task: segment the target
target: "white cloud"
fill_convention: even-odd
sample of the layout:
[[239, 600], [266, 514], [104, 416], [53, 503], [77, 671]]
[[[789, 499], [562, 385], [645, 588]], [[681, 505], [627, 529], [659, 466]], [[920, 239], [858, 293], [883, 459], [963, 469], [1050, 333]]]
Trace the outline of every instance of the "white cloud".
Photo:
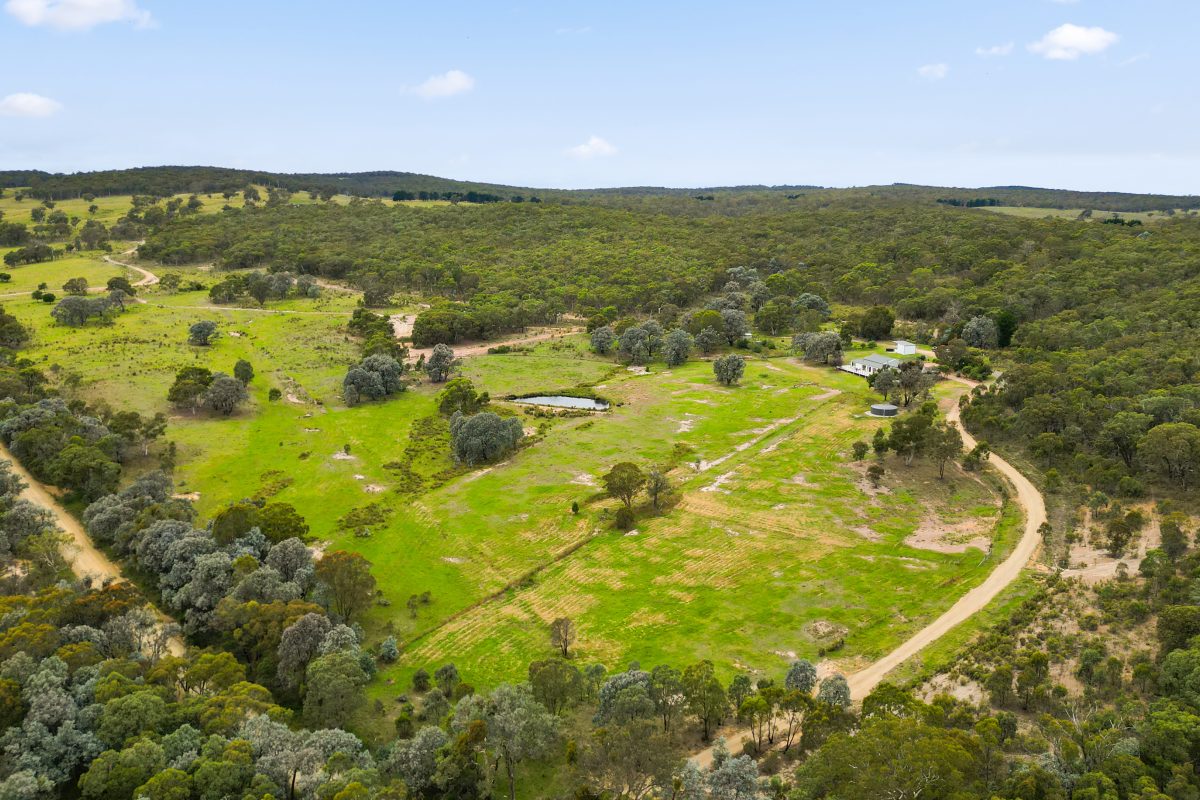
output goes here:
[[1007, 43], [986, 47], [977, 47], [975, 51], [976, 55], [983, 57], [993, 57], [1010, 55], [1014, 48], [1014, 42], [1007, 42]]
[[606, 140], [593, 134], [585, 143], [570, 148], [566, 151], [571, 156], [582, 159], [611, 156], [617, 153], [617, 148]]
[[119, 22], [129, 22], [138, 27], [149, 27], [154, 25], [150, 12], [138, 7], [137, 0], [8, 0], [4, 9], [13, 17], [28, 26], [45, 26], [61, 30], [86, 30], [100, 24]]
[[1119, 35], [1099, 27], [1084, 27], [1067, 23], [1049, 32], [1039, 40], [1028, 45], [1028, 49], [1032, 52], [1053, 60], [1074, 60], [1083, 55], [1090, 55], [1100, 53], [1119, 40]]
[[51, 116], [63, 107], [60, 103], [50, 98], [35, 94], [22, 92], [9, 95], [0, 100], [0, 116], [31, 118], [41, 118]]
[[918, 75], [923, 78], [931, 80], [939, 80], [945, 78], [949, 71], [949, 66], [944, 63], [935, 63], [921, 66], [917, 70]]
[[432, 76], [422, 83], [411, 90], [415, 94], [428, 99], [447, 97], [471, 91], [475, 84], [475, 79], [470, 75], [460, 70], [454, 69], [442, 74]]

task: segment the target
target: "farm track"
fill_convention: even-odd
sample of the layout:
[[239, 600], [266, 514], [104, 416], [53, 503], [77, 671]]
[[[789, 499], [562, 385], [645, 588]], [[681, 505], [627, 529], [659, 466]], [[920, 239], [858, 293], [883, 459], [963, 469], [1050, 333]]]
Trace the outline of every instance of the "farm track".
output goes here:
[[[144, 299], [135, 297], [135, 302], [157, 308], [169, 309], [242, 311], [252, 313], [303, 315], [322, 315], [349, 316], [351, 312], [298, 310], [230, 307], [215, 305], [168, 305], [157, 303], [150, 303]], [[103, 261], [138, 272], [142, 277], [132, 285], [138, 287], [153, 285], [159, 282], [159, 277], [149, 270], [105, 255]], [[353, 289], [324, 281], [316, 281], [316, 285], [327, 290], [355, 293]], [[118, 254], [125, 257], [136, 251], [135, 247]], [[88, 291], [104, 291], [104, 287], [90, 287]]]
[[[133, 283], [134, 288], [153, 285], [159, 283], [159, 277], [155, 274], [145, 268], [117, 260], [110, 255], [105, 255], [102, 259], [106, 262], [129, 269], [138, 273], [142, 276], [137, 282]], [[135, 246], [117, 255], [124, 256], [129, 256], [136, 252], [137, 248], [142, 242], [138, 242]]]
[[[984, 581], [961, 597], [945, 612], [886, 655], [847, 678], [852, 698], [859, 702], [893, 670], [983, 609], [1019, 576], [1024, 568], [1034, 559], [1040, 546], [1039, 528], [1046, 519], [1044, 496], [1029, 479], [1001, 457], [993, 453], [990, 457], [989, 464], [1008, 480], [1016, 490], [1015, 498], [1025, 515], [1024, 532], [1010, 555], [990, 573]], [[962, 427], [956, 396], [946, 414], [947, 421], [959, 428], [965, 448], [969, 450], [977, 444], [975, 438]], [[729, 751], [737, 754], [751, 737], [750, 731], [742, 731], [726, 738]], [[691, 756], [691, 760], [702, 768], [711, 768], [714, 750], [711, 746]], [[972, 389], [979, 383], [964, 378], [950, 378]]]
[[[0, 458], [10, 462], [14, 473], [18, 475], [26, 485], [21, 495], [26, 500], [50, 511], [59, 527], [71, 537], [72, 542], [66, 549], [64, 554], [77, 577], [102, 583], [114, 580], [125, 580], [120, 566], [109, 558], [96, 547], [77, 518], [64, 508], [44, 485], [32, 476], [4, 445], [0, 442]], [[168, 640], [168, 650], [172, 655], [183, 656], [186, 651], [182, 639], [177, 636]], [[164, 623], [172, 620], [159, 612]]]
[[[582, 332], [586, 329], [577, 325], [569, 328], [550, 329], [527, 335], [519, 336], [511, 339], [472, 343], [454, 347], [455, 358], [460, 358], [487, 354], [488, 350], [500, 346], [521, 346]], [[428, 358], [434, 348], [410, 348], [409, 357], [414, 360], [423, 354]], [[404, 324], [393, 321], [394, 328]], [[411, 335], [411, 326], [408, 331]]]
[[[131, 285], [136, 288], [152, 285], [159, 283], [159, 277], [150, 271], [141, 267], [119, 261], [108, 255], [101, 257], [105, 262], [137, 272], [141, 277]], [[0, 294], [0, 298], [6, 298], [32, 295], [32, 291], [11, 292]], [[92, 286], [87, 289], [88, 293], [101, 293], [109, 290], [104, 286]], [[117, 255], [126, 256], [136, 251], [136, 246]], [[134, 297], [133, 302], [146, 303], [142, 299]]]

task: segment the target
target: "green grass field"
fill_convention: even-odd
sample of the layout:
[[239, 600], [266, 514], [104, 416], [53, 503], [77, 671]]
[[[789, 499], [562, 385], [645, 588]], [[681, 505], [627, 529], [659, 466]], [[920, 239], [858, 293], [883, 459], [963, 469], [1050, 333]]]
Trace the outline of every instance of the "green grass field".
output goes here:
[[[60, 297], [63, 295], [62, 286], [67, 280], [78, 277], [84, 277], [92, 287], [103, 287], [110, 277], [125, 276], [135, 282], [140, 276], [129, 270], [101, 260], [98, 253], [68, 254], [61, 258], [39, 264], [9, 267], [4, 265], [0, 270], [10, 275], [12, 280], [0, 284], [0, 301], [8, 301], [15, 296], [28, 294], [44, 283], [49, 291]], [[1, 257], [15, 248], [0, 248]]]
[[[845, 646], [830, 655], [846, 671], [886, 651], [980, 580], [1015, 537], [1017, 513], [1002, 508], [991, 482], [951, 469], [942, 482], [931, 465], [889, 462], [881, 491], [871, 489], [849, 454], [852, 442], [868, 438], [882, 422], [862, 415], [874, 398], [861, 378], [784, 357], [750, 359], [741, 386], [719, 387], [706, 360], [640, 374], [589, 352], [581, 335], [541, 343], [526, 351], [469, 358], [461, 372], [492, 394], [498, 410], [522, 416], [530, 442], [505, 463], [473, 470], [456, 467], [449, 455], [447, 424], [435, 410], [436, 387], [423, 382], [387, 402], [345, 408], [340, 401], [340, 379], [359, 351], [344, 329], [356, 296], [326, 291], [320, 299], [269, 303], [267, 309], [212, 307], [205, 292], [168, 293], [156, 287], [111, 324], [70, 329], [52, 324], [48, 306], [17, 297], [4, 304], [35, 332], [28, 354], [87, 398], [123, 408], [171, 413], [167, 438], [178, 444], [177, 489], [194, 497], [202, 522], [229, 502], [257, 496], [293, 503], [322, 547], [359, 550], [374, 564], [382, 601], [364, 620], [372, 641], [392, 631], [402, 644], [402, 658], [370, 690], [379, 698], [395, 694], [415, 668], [453, 661], [478, 686], [521, 677], [529, 661], [550, 654], [546, 626], [557, 616], [571, 616], [579, 626], [578, 658], [617, 667], [637, 658], [645, 664], [713, 658], [727, 675], [736, 670], [780, 671], [794, 655], [814, 658], [841, 638]], [[188, 364], [229, 371], [240, 357], [256, 367], [251, 404], [228, 419], [173, 411], [164, 398], [176, 370]], [[599, 489], [600, 476], [616, 462], [667, 467], [677, 491], [659, 514], [643, 504], [635, 534], [612, 529], [613, 503]], [[615, 403], [611, 411], [593, 416], [549, 417], [500, 399], [507, 395], [577, 389], [585, 386]], [[21, 280], [54, 282], [70, 271], [100, 279], [124, 269], [83, 257], [27, 267]], [[970, 549], [943, 553], [904, 542], [916, 532], [974, 531]], [[200, 318], [218, 321], [221, 334], [211, 348], [186, 345], [187, 328]], [[428, 592], [432, 601], [411, 617], [405, 606], [409, 596]], [[996, 532], [998, 552], [988, 561], [978, 545]], [[218, 279], [212, 272], [181, 270], [208, 283]], [[959, 389], [947, 384], [937, 391], [948, 398]]]
[[[1058, 218], [1076, 220], [1085, 209], [1068, 209], [1010, 206], [983, 206], [979, 210], [1032, 219]], [[1180, 209], [1171, 214], [1160, 211], [1136, 212], [1118, 212], [1094, 211], [1089, 221], [1100, 221], [1115, 216], [1125, 220], [1138, 220], [1145, 224], [1164, 221], [1178, 215], [1196, 216], [1198, 211]]]
[[[512, 509], [525, 528], [542, 515], [570, 520], [568, 502], [593, 497], [596, 477], [616, 460], [663, 461], [677, 441], [694, 447], [702, 463], [683, 463], [671, 473], [679, 488], [677, 505], [667, 513], [641, 521], [634, 535], [604, 527], [602, 511], [612, 500], [585, 505], [587, 544], [529, 579], [451, 621], [406, 650], [398, 671], [450, 661], [485, 666], [484, 683], [521, 673], [531, 654], [548, 654], [547, 625], [556, 616], [570, 616], [579, 626], [578, 658], [617, 666], [636, 659], [646, 664], [714, 658], [725, 669], [780, 670], [796, 655], [814, 657], [844, 633], [847, 647], [838, 655], [850, 669], [857, 660], [879, 655], [923, 623], [991, 568], [978, 550], [949, 555], [905, 546], [902, 541], [924, 523], [959, 524], [972, 517], [989, 530], [998, 515], [991, 488], [964, 474], [939, 482], [928, 466], [889, 465], [888, 491], [871, 496], [847, 454], [854, 440], [868, 437], [879, 422], [860, 415], [868, 400], [859, 379], [780, 360], [752, 363], [743, 387], [723, 390], [711, 382], [708, 363], [695, 363], [666, 375], [623, 379], [603, 391], [626, 404], [581, 432], [537, 445], [544, 452], [525, 454], [479, 478], [471, 491], [459, 485], [445, 490], [459, 512], [470, 509], [475, 494], [511, 496], [493, 522]], [[1003, 523], [1004, 543], [1013, 538], [1014, 514]], [[478, 557], [464, 550], [463, 571]]]
[[[79, 198], [55, 201], [54, 210], [62, 210], [69, 216], [84, 221], [92, 219], [110, 226], [131, 209], [132, 195], [115, 195], [95, 198], [92, 202]], [[33, 226], [30, 213], [33, 209], [42, 207], [41, 201], [28, 196], [18, 201], [17, 196], [23, 190], [19, 188], [4, 189], [4, 194], [0, 199], [0, 210], [5, 221], [23, 222]], [[243, 193], [237, 192], [229, 199], [218, 193], [197, 195], [203, 204], [200, 213], [213, 213], [221, 211], [226, 204], [237, 209], [244, 205]], [[367, 202], [380, 202], [388, 206], [399, 205], [423, 207], [452, 205], [449, 201], [431, 200], [394, 201], [389, 198], [377, 198]], [[293, 192], [289, 201], [293, 205], [305, 205], [324, 202], [310, 197], [307, 192]], [[353, 198], [347, 195], [335, 195], [330, 201], [343, 205], [349, 204]], [[268, 192], [266, 186], [257, 186], [262, 202], [266, 200]], [[175, 196], [186, 201], [191, 195], [180, 194]], [[88, 210], [93, 204], [98, 208], [94, 213]], [[460, 205], [474, 205], [467, 202]]]

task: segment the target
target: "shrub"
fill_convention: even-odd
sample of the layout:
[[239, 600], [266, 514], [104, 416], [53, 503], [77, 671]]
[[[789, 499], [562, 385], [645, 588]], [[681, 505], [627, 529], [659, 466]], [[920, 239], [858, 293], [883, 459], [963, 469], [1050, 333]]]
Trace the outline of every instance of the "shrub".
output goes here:
[[633, 511], [629, 508], [621, 505], [617, 510], [614, 519], [614, 525], [618, 530], [627, 531], [631, 529], [635, 522], [635, 516]]
[[727, 354], [716, 359], [713, 363], [713, 371], [720, 383], [727, 386], [733, 385], [741, 379], [744, 373], [746, 360], [743, 356], [735, 354]]
[[450, 421], [451, 447], [455, 460], [471, 467], [482, 462], [495, 461], [515, 449], [523, 435], [523, 428], [519, 419], [512, 417], [505, 419], [492, 412], [484, 412], [470, 416], [455, 411]]
[[404, 366], [393, 357], [381, 354], [369, 355], [347, 371], [343, 381], [343, 395], [347, 406], [354, 406], [364, 401], [381, 399], [404, 391], [406, 387], [403, 378]]

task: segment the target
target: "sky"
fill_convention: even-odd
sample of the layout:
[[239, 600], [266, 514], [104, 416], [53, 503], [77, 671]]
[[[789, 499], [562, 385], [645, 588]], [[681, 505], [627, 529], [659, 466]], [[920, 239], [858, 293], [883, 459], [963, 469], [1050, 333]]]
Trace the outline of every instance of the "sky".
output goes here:
[[397, 170], [524, 186], [573, 188], [640, 185], [688, 186], [808, 184], [846, 186], [903, 182], [951, 186], [1028, 185], [1075, 189], [1200, 194], [1199, 2], [1195, 0], [827, 0], [708, 2], [701, 0], [416, 3], [405, 0], [0, 0], [0, 169], [87, 170], [165, 164], [199, 164], [291, 172]]

